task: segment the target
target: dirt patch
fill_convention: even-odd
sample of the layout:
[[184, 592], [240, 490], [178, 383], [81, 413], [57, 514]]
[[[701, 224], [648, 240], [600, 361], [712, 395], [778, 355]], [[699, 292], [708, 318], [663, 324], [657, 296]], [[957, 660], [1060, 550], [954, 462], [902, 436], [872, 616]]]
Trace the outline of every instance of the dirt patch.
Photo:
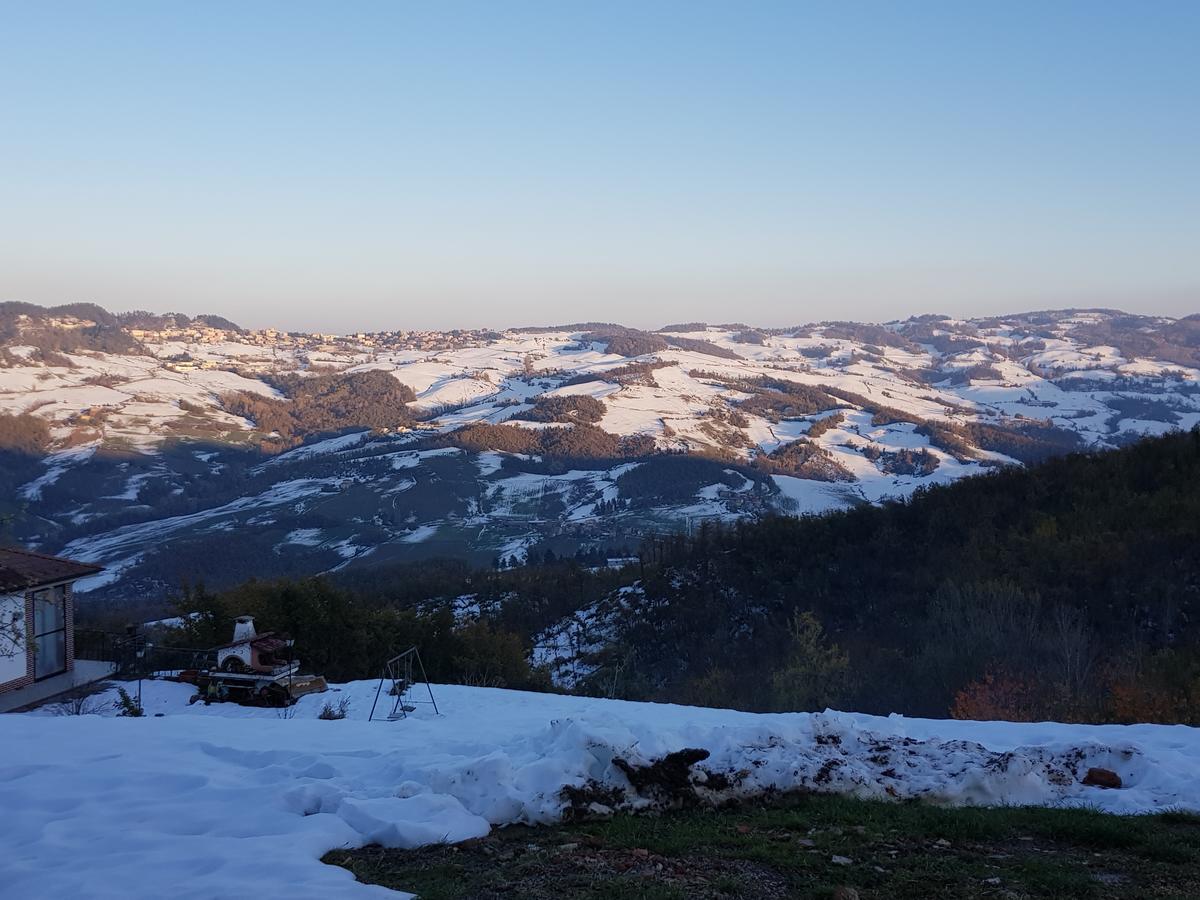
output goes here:
[[[335, 854], [331, 860], [352, 870], [360, 880], [408, 890], [418, 889], [422, 898], [469, 897], [473, 900], [561, 900], [565, 897], [592, 897], [595, 887], [607, 885], [603, 897], [673, 897], [713, 900], [735, 896], [749, 900], [778, 900], [795, 896], [788, 877], [759, 861], [708, 854], [665, 855], [642, 847], [612, 846], [592, 835], [580, 835], [566, 842], [560, 833], [545, 834], [536, 829], [509, 828], [486, 838], [450, 847], [438, 846], [408, 852], [371, 848]], [[393, 883], [386, 874], [389, 866], [402, 859], [405, 873]]]
[[738, 790], [747, 772], [711, 771], [697, 765], [710, 757], [709, 751], [701, 748], [686, 748], [668, 754], [649, 763], [632, 763], [620, 757], [613, 758], [613, 764], [625, 777], [629, 785], [628, 789], [592, 780], [581, 786], [565, 786], [560, 793], [564, 806], [563, 819], [569, 823], [610, 816], [617, 810], [634, 808], [639, 809], [669, 810], [703, 806], [724, 806], [739, 800]]
[[636, 766], [620, 758], [614, 758], [613, 763], [625, 776], [638, 794], [649, 799], [657, 799], [669, 802], [686, 800], [695, 796], [691, 767], [696, 763], [709, 758], [710, 752], [704, 749], [686, 748], [669, 754], [647, 765]]

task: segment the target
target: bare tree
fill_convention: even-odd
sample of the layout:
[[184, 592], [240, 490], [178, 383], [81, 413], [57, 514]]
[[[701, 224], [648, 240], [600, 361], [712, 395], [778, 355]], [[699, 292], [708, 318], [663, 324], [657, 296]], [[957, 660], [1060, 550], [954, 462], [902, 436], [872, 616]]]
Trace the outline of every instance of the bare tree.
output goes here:
[[98, 714], [111, 705], [98, 701], [92, 694], [92, 688], [82, 687], [63, 695], [63, 699], [56, 703], [47, 707], [55, 716], [78, 716]]
[[1090, 683], [1092, 674], [1099, 657], [1098, 649], [1095, 645], [1084, 614], [1075, 608], [1060, 604], [1053, 609], [1050, 618], [1050, 625], [1054, 651], [1062, 682], [1074, 695], [1078, 695]]

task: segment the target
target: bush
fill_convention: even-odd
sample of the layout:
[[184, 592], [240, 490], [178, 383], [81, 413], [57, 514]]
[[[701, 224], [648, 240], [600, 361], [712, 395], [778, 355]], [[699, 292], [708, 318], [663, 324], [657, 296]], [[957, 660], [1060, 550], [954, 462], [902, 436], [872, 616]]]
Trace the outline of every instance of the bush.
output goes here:
[[952, 718], [979, 721], [1005, 721], [1024, 722], [1035, 721], [1045, 708], [1038, 690], [1030, 680], [1003, 672], [996, 674], [988, 672], [981, 680], [973, 682], [957, 693], [951, 711]]
[[124, 687], [118, 687], [118, 698], [114, 705], [117, 710], [117, 717], [143, 717], [145, 714], [144, 709], [139, 699], [131, 696]]
[[50, 707], [55, 716], [78, 716], [98, 714], [104, 707], [89, 693], [87, 689], [83, 688], [74, 691], [66, 695], [62, 700]]
[[326, 700], [317, 718], [323, 720], [341, 720], [347, 718], [348, 713], [351, 705], [349, 698], [343, 697], [338, 700], [335, 705], [332, 701]]

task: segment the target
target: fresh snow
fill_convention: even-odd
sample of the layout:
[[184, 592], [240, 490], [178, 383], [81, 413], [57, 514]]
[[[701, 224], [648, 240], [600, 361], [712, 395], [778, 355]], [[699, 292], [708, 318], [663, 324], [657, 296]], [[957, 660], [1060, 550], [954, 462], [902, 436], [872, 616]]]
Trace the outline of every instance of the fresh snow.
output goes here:
[[[407, 720], [366, 722], [378, 682], [357, 682], [301, 700], [290, 719], [276, 711], [221, 704], [188, 706], [189, 686], [149, 680], [142, 685], [146, 718], [53, 716], [52, 710], [0, 716], [0, 799], [7, 814], [0, 819], [0, 883], [9, 897], [198, 898], [252, 896], [261, 899], [398, 896], [381, 888], [357, 884], [347, 871], [318, 862], [330, 850], [376, 842], [399, 848], [478, 837], [496, 825], [554, 822], [562, 812], [561, 788], [589, 782], [629, 788], [613, 758], [641, 764], [685, 747], [709, 749], [708, 771], [746, 772], [735, 794], [801, 788], [956, 804], [1085, 805], [1116, 813], [1200, 808], [1200, 729], [1178, 726], [1106, 726], [964, 722], [826, 713], [770, 715], [457, 686], [433, 686], [441, 716], [425, 703]], [[1091, 765], [1114, 769], [1126, 786], [1116, 791], [1081, 786], [1079, 779]], [[318, 721], [322, 704], [349, 698], [350, 719]], [[97, 705], [116, 699], [112, 691], [94, 699]]]

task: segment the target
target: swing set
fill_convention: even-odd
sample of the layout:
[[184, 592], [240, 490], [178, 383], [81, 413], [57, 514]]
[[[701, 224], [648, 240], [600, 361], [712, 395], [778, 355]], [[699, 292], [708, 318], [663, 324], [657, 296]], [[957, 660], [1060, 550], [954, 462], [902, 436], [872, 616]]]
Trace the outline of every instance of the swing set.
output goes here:
[[[413, 646], [385, 662], [368, 721], [372, 721], [385, 683], [390, 682], [388, 695], [395, 698], [391, 710], [385, 718], [389, 721], [406, 718], [408, 714], [415, 711], [414, 703], [428, 703], [432, 705], [435, 715], [440, 715], [417, 647]], [[420, 672], [421, 682], [425, 684], [429, 697], [428, 701], [415, 699], [413, 692], [416, 669]]]

